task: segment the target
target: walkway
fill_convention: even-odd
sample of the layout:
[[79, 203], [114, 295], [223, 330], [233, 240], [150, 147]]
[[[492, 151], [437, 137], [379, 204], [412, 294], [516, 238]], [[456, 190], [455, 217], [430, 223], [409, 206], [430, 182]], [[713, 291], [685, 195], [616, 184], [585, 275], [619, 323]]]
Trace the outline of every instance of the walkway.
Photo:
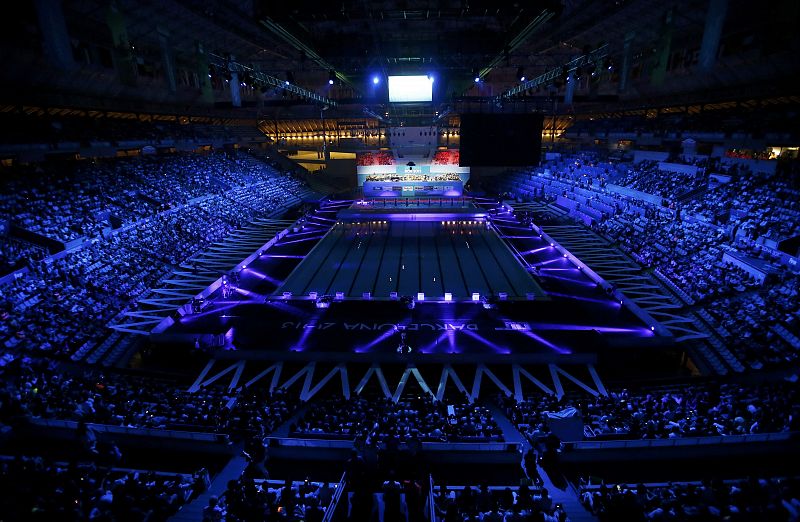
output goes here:
[[203, 509], [208, 503], [209, 498], [213, 495], [218, 497], [222, 496], [226, 489], [229, 481], [238, 479], [246, 467], [248, 462], [240, 452], [235, 455], [217, 476], [213, 480], [207, 491], [202, 494], [192, 502], [182, 507], [180, 511], [170, 519], [173, 522], [197, 522], [202, 520]]
[[[567, 484], [562, 488], [558, 488], [542, 467], [537, 464], [536, 471], [543, 481], [543, 487], [547, 489], [552, 499], [554, 504], [558, 503], [562, 505], [571, 522], [597, 522], [597, 518], [585, 509], [578, 499], [577, 494], [568, 481], [562, 479], [557, 482]], [[502, 430], [505, 441], [511, 443], [521, 443], [523, 456], [531, 446], [528, 441], [512, 423], [501, 409], [492, 403], [484, 404], [491, 412], [498, 426]], [[526, 474], [530, 477], [531, 473], [526, 470]], [[520, 464], [524, 467], [524, 461]]]

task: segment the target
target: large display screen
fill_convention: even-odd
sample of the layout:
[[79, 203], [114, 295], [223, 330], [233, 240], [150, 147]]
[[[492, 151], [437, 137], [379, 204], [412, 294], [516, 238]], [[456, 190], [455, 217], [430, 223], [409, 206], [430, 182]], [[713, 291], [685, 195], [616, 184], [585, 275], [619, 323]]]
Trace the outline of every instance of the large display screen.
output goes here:
[[423, 75], [417, 76], [388, 76], [389, 101], [397, 103], [410, 102], [432, 102], [432, 86], [433, 82], [431, 78]]

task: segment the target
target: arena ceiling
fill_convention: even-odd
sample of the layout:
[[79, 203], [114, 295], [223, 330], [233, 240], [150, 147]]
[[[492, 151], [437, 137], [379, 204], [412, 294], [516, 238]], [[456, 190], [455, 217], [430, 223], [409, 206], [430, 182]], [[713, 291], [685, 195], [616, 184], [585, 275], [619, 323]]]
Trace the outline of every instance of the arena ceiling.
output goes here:
[[[654, 54], [669, 14], [672, 48], [698, 48], [706, 17], [708, 0], [433, 0], [399, 0], [322, 2], [307, 0], [280, 2], [272, 0], [111, 0], [124, 15], [130, 42], [158, 57], [158, 41], [166, 35], [177, 56], [193, 56], [199, 44], [215, 54], [233, 57], [239, 62], [279, 78], [290, 77], [297, 85], [358, 108], [370, 104], [371, 76], [413, 73], [436, 75], [435, 95], [439, 100], [490, 98], [518, 84], [521, 70], [528, 79], [557, 68], [577, 56], [607, 43], [609, 59], [619, 64], [626, 39], [639, 60]], [[730, 0], [725, 31], [735, 39], [722, 45], [740, 45], [745, 53], [755, 44], [786, 48], [784, 55], [750, 56], [743, 67], [728, 67], [715, 72], [711, 82], [688, 75], [653, 91], [646, 85], [628, 92], [625, 101], [706, 89], [710, 87], [747, 85], [752, 76], [762, 82], [798, 71], [793, 52], [799, 51], [793, 25], [797, 20], [797, 4], [791, 0], [777, 0], [760, 7], [761, 16], [753, 16], [751, 3], [740, 0]], [[107, 46], [109, 0], [62, 0], [70, 34]], [[313, 108], [301, 100], [276, 97], [273, 117], [313, 117]], [[25, 22], [7, 32], [6, 41], [25, 40]], [[338, 80], [332, 89], [328, 84], [330, 71], [335, 71]], [[35, 27], [35, 14], [31, 7], [28, 26]], [[483, 80], [478, 86], [472, 81], [477, 73]], [[760, 71], [753, 75], [754, 63]], [[546, 93], [531, 93], [546, 98]]]

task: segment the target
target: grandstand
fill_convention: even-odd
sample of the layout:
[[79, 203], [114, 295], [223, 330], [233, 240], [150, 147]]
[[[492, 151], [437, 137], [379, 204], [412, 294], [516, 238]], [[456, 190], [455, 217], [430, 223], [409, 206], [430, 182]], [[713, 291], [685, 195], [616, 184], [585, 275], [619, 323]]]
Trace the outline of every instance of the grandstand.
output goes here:
[[797, 7], [788, 1], [753, 6], [731, 0], [468, 2], [242, 2], [38, 0], [8, 11], [0, 86], [0, 520], [381, 522], [800, 521], [800, 477], [794, 463], [800, 452], [800, 158]]

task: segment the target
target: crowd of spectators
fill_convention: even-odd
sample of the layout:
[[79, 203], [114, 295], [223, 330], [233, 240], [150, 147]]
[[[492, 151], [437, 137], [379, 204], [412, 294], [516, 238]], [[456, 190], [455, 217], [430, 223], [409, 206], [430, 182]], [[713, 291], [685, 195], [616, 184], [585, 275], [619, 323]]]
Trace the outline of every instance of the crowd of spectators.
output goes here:
[[449, 489], [445, 486], [440, 487], [434, 496], [437, 515], [443, 522], [485, 521], [490, 522], [523, 522], [527, 521], [546, 522], [564, 522], [569, 520], [566, 512], [561, 505], [555, 504], [546, 488], [530, 488], [524, 485], [517, 488], [491, 488], [483, 483], [480, 487], [465, 487], [459, 490]]
[[375, 152], [370, 152], [358, 153], [356, 158], [357, 160], [357, 166], [387, 165], [393, 165], [395, 162], [394, 157], [390, 151], [377, 151]]
[[265, 164], [244, 153], [212, 152], [203, 154], [179, 154], [167, 156], [146, 156], [106, 160], [88, 160], [70, 163], [60, 162], [11, 167], [4, 174], [4, 188], [0, 202], [0, 217], [8, 219], [25, 229], [59, 241], [68, 242], [81, 237], [94, 237], [112, 226], [112, 217], [122, 223], [129, 223], [187, 203], [198, 198], [222, 194], [235, 188], [251, 187], [256, 184], [271, 183], [278, 177], [285, 190], [297, 192], [300, 182], [280, 174]]
[[[687, 305], [704, 307], [718, 333], [724, 336], [741, 362], [756, 368], [769, 364], [780, 364], [796, 359], [800, 350], [800, 301], [797, 297], [797, 273], [786, 266], [780, 267], [781, 256], [764, 244], [770, 240], [800, 235], [800, 193], [789, 176], [752, 173], [746, 165], [729, 164], [724, 161], [677, 157], [671, 159], [716, 171], [731, 179], [726, 183], [714, 183], [687, 202], [668, 201], [666, 206], [655, 200], [642, 200], [608, 189], [608, 183], [627, 183], [635, 188], [671, 197], [690, 185], [680, 174], [659, 171], [653, 161], [630, 164], [607, 162], [600, 152], [581, 152], [552, 159], [532, 173], [517, 173], [497, 187], [512, 197], [542, 199], [560, 206], [610, 240], [645, 269], [653, 270], [658, 278], [668, 283]], [[768, 271], [758, 275], [726, 255], [730, 253], [763, 267]], [[779, 336], [774, 330], [777, 325], [789, 332]]]
[[103, 373], [95, 370], [65, 371], [52, 361], [22, 359], [4, 368], [3, 379], [4, 385], [0, 393], [0, 422], [9, 423], [22, 416], [118, 426], [221, 433], [246, 436], [266, 436], [291, 416], [299, 405], [298, 401], [282, 390], [240, 389], [232, 391], [219, 387], [201, 389], [191, 392], [187, 391], [188, 386], [173, 381], [120, 373]]
[[795, 334], [800, 316], [800, 278], [793, 276], [771, 286], [760, 292], [725, 298], [706, 310], [714, 322], [714, 326], [719, 326], [728, 347], [745, 360], [760, 361], [775, 364], [787, 361], [796, 361], [799, 355], [800, 345]]
[[614, 179], [613, 183], [646, 193], [660, 196], [672, 200], [677, 199], [690, 192], [707, 187], [708, 179], [703, 169], [691, 173], [687, 172], [663, 172], [659, 170], [659, 161], [644, 160], [638, 163], [621, 176]]
[[254, 479], [245, 473], [238, 479], [229, 481], [223, 495], [219, 497], [212, 496], [203, 512], [203, 522], [245, 522], [255, 520], [284, 520], [288, 522], [321, 522], [335, 490], [330, 484], [306, 481], [298, 483], [287, 480], [281, 485], [269, 481]]
[[292, 428], [293, 436], [336, 437], [360, 440], [367, 444], [381, 444], [390, 441], [405, 442], [416, 440], [420, 442], [489, 441], [503, 441], [502, 432], [487, 407], [461, 402], [437, 401], [429, 397], [413, 397], [394, 402], [388, 399], [368, 399], [360, 396], [348, 399], [332, 398], [310, 404], [302, 417]]
[[460, 152], [457, 150], [446, 150], [444, 151], [436, 151], [434, 155], [433, 162], [434, 165], [459, 165], [460, 161]]
[[660, 439], [685, 437], [724, 436], [797, 431], [800, 427], [797, 384], [790, 383], [743, 386], [736, 384], [683, 386], [679, 388], [611, 391], [608, 396], [586, 397], [564, 397], [559, 401], [553, 395], [541, 394], [516, 402], [512, 397], [498, 398], [507, 415], [520, 430], [535, 443], [549, 435], [548, 413], [555, 413], [572, 406], [580, 413], [584, 426], [584, 433], [590, 436], [632, 439]]
[[46, 249], [40, 246], [20, 240], [8, 237], [0, 237], [0, 276], [28, 266], [28, 265], [47, 257], [48, 253]]
[[0, 461], [0, 486], [4, 494], [0, 497], [0, 511], [5, 520], [56, 520], [71, 521], [96, 520], [165, 521], [176, 513], [180, 507], [196, 496], [201, 488], [193, 477], [182, 475], [166, 475], [142, 471], [120, 471], [113, 468], [99, 467], [90, 462], [80, 464], [75, 461], [64, 463], [53, 462], [41, 457], [18, 456]]
[[[48, 352], [66, 357], [88, 342], [96, 342], [107, 334], [106, 324], [123, 310], [135, 305], [136, 300], [180, 263], [258, 217], [264, 217], [284, 206], [298, 201], [297, 195], [303, 186], [296, 179], [278, 174], [258, 161], [246, 156], [218, 161], [210, 160], [212, 167], [224, 170], [213, 184], [196, 183], [198, 188], [186, 189], [181, 199], [195, 196], [205, 190], [214, 190], [211, 194], [140, 220], [109, 233], [95, 237], [63, 255], [29, 262], [29, 271], [0, 287], [0, 313], [3, 319], [0, 329], [0, 343], [4, 350]], [[240, 185], [231, 190], [215, 189], [235, 177], [258, 181], [250, 185]], [[162, 173], [159, 191], [182, 193]], [[194, 165], [198, 159], [166, 159], [167, 165]], [[236, 175], [221, 165], [239, 165]], [[76, 314], [82, 318], [75, 322]]]
[[696, 215], [709, 222], [725, 224], [734, 228], [734, 235], [743, 235], [751, 239], [762, 237], [777, 239], [792, 237], [800, 235], [800, 187], [795, 186], [783, 176], [749, 172], [747, 168], [739, 168], [729, 183], [720, 183], [700, 197], [687, 203], [682, 212], [692, 215]]
[[661, 521], [760, 521], [765, 520], [787, 522], [798, 520], [800, 516], [800, 484], [797, 479], [766, 479], [750, 478], [745, 480], [731, 481], [709, 480], [698, 483], [674, 483], [650, 485], [604, 484], [597, 487], [582, 486], [581, 491], [581, 501], [590, 512], [597, 516], [601, 522], [623, 520], [634, 522]]
[[595, 224], [594, 229], [611, 240], [644, 267], [657, 269], [683, 290], [696, 302], [709, 301], [758, 287], [760, 283], [751, 274], [733, 265], [724, 263], [722, 259], [729, 237], [721, 229], [702, 222], [677, 222], [664, 213], [653, 213], [647, 216], [618, 214]]

